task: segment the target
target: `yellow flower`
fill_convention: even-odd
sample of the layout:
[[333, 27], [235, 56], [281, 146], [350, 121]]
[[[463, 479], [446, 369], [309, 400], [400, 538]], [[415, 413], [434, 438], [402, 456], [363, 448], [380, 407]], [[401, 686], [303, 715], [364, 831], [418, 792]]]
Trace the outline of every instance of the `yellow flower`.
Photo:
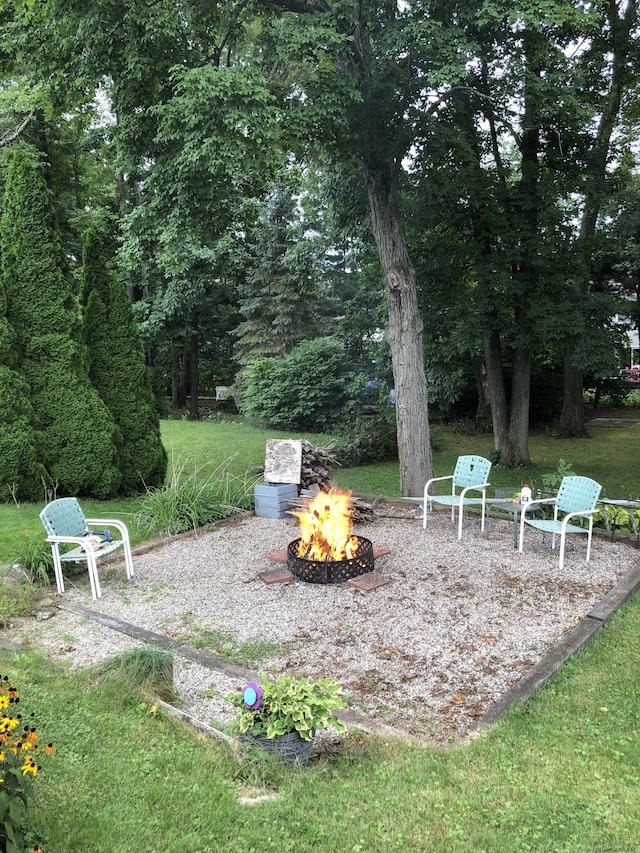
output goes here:
[[0, 710], [2, 710], [6, 709], [9, 705], [9, 697], [5, 694], [0, 694]]
[[55, 748], [52, 743], [50, 743], [45, 746], [45, 754], [49, 755], [55, 753]]
[[32, 773], [34, 777], [37, 776], [40, 768], [36, 765], [32, 758], [28, 756], [21, 768], [22, 773], [26, 776], [27, 773]]
[[0, 731], [5, 732], [12, 732], [21, 721], [19, 717], [16, 718], [7, 716], [3, 716], [0, 720]]

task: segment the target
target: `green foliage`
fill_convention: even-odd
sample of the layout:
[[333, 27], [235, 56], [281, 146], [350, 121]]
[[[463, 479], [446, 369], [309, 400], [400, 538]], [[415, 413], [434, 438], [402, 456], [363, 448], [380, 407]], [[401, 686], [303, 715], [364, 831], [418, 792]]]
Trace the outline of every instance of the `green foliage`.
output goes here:
[[574, 476], [576, 472], [573, 469], [572, 464], [565, 461], [564, 459], [560, 458], [556, 470], [552, 472], [544, 474], [541, 479], [543, 484], [552, 488], [558, 488], [562, 480], [565, 476]]
[[36, 437], [32, 424], [32, 411], [28, 385], [20, 374], [5, 365], [0, 364], [0, 502], [9, 501], [14, 494], [19, 499], [33, 499], [41, 487], [45, 472], [44, 466], [37, 461], [35, 446]]
[[164, 481], [167, 465], [167, 455], [160, 437], [159, 420], [140, 334], [124, 286], [115, 279], [108, 267], [102, 238], [95, 232], [90, 232], [85, 242], [82, 273], [81, 302], [84, 308], [84, 328], [89, 358], [89, 378], [112, 416], [122, 439], [118, 446], [119, 468], [122, 475], [120, 491], [125, 494], [133, 494], [147, 488], [160, 486]]
[[138, 525], [142, 528], [166, 534], [174, 534], [198, 528], [215, 521], [252, 508], [253, 490], [258, 478], [249, 475], [239, 476], [231, 472], [230, 467], [233, 456], [226, 459], [212, 473], [202, 475], [204, 465], [193, 465], [186, 456], [181, 457], [171, 455], [167, 483], [161, 488], [149, 489], [143, 500], [137, 517]]
[[397, 436], [395, 407], [389, 405], [385, 393], [380, 402], [378, 411], [371, 416], [360, 416], [351, 427], [348, 423], [341, 431], [341, 438], [344, 443], [340, 443], [334, 450], [334, 454], [340, 466], [348, 466], [367, 465], [393, 458], [397, 458]]
[[107, 408], [90, 384], [83, 370], [79, 345], [67, 336], [59, 333], [36, 337], [27, 350], [24, 372], [32, 390], [38, 454], [47, 470], [49, 480], [57, 486], [59, 495], [90, 496], [103, 499], [113, 497], [118, 493], [122, 477], [118, 468], [118, 446], [121, 442], [121, 437]]
[[305, 225], [296, 209], [294, 181], [290, 177], [276, 184], [267, 197], [259, 222], [248, 238], [248, 255], [245, 261], [241, 293], [240, 311], [244, 318], [235, 332], [238, 337], [235, 348], [239, 363], [245, 365], [260, 357], [280, 357], [290, 352], [303, 340], [318, 336], [320, 324], [315, 267], [311, 240], [305, 237]]
[[16, 368], [18, 355], [14, 348], [15, 335], [6, 317], [6, 290], [4, 281], [0, 278], [0, 502], [9, 500], [13, 495], [18, 499], [33, 497], [45, 473], [44, 467], [37, 462], [35, 448], [35, 435], [32, 425], [33, 415], [28, 386]]
[[95, 674], [100, 678], [113, 678], [123, 687], [134, 693], [141, 690], [168, 702], [175, 701], [175, 694], [173, 682], [174, 670], [174, 660], [171, 654], [163, 650], [147, 646], [133, 649], [110, 658], [94, 667]]
[[0, 849], [5, 853], [26, 853], [25, 844], [28, 832], [26, 824], [28, 807], [33, 794], [33, 781], [39, 775], [41, 768], [39, 764], [42, 755], [49, 755], [55, 751], [51, 742], [41, 751], [38, 745], [39, 736], [31, 718], [27, 725], [23, 725], [27, 717], [15, 712], [20, 695], [17, 689], [11, 685], [8, 676], [0, 677]]
[[15, 334], [15, 348], [19, 358], [20, 370], [30, 389], [36, 463], [28, 458], [30, 443], [28, 430], [22, 429], [21, 454], [32, 473], [27, 482], [32, 486], [27, 494], [26, 482], [18, 482], [16, 490], [19, 497], [37, 500], [35, 465], [44, 465], [47, 479], [57, 484], [61, 494], [88, 495], [110, 497], [116, 494], [121, 478], [117, 465], [117, 433], [112, 418], [87, 378], [85, 355], [80, 344], [78, 307], [70, 287], [57, 233], [52, 225], [52, 216], [47, 187], [32, 153], [19, 146], [13, 156], [7, 177], [2, 214], [2, 275], [7, 307], [7, 318]]
[[[265, 735], [270, 738], [297, 731], [303, 740], [311, 740], [316, 731], [332, 726], [339, 732], [346, 732], [346, 727], [335, 714], [336, 710], [345, 707], [340, 685], [325, 677], [312, 684], [308, 678], [297, 679], [291, 676], [280, 676], [276, 681], [262, 678], [259, 687], [252, 681], [242, 691], [226, 694], [225, 698], [238, 709], [235, 725], [240, 734], [247, 732], [253, 735]], [[249, 707], [245, 701], [247, 687], [256, 691], [258, 697]]]
[[[38, 586], [29, 582], [15, 583], [0, 582], [0, 624], [4, 624], [10, 621], [12, 617], [27, 617], [32, 615], [36, 607], [38, 601], [42, 596], [42, 589]], [[27, 581], [27, 577], [22, 580]]]
[[341, 344], [328, 337], [303, 342], [284, 358], [264, 358], [255, 360], [244, 371], [245, 390], [240, 403], [241, 410], [251, 422], [279, 429], [329, 431], [356, 411], [355, 397], [358, 390], [364, 387], [365, 379], [354, 375]]
[[43, 534], [36, 534], [29, 536], [23, 531], [20, 547], [16, 549], [11, 558], [11, 563], [20, 565], [30, 580], [48, 585], [54, 572], [53, 558], [50, 544], [46, 542]]

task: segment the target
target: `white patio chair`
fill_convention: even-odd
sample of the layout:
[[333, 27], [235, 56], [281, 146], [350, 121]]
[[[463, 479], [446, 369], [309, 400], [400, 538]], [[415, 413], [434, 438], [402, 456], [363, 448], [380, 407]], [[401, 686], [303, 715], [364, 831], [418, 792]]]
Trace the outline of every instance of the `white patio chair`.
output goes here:
[[[524, 529], [526, 525], [552, 534], [552, 549], [555, 549], [555, 536], [560, 533], [560, 546], [559, 569], [563, 569], [566, 534], [587, 534], [587, 543], [586, 562], [590, 560], [593, 523], [593, 517], [597, 510], [596, 506], [602, 487], [595, 481], [589, 478], [577, 476], [563, 477], [556, 497], [531, 501], [522, 509], [520, 522], [519, 551], [523, 552]], [[528, 516], [529, 512], [542, 504], [554, 506], [554, 519], [538, 519]], [[577, 518], [588, 522], [586, 527], [573, 523]]]
[[[50, 543], [52, 548], [55, 576], [58, 592], [64, 593], [64, 582], [62, 571], [62, 562], [86, 562], [87, 566], [93, 599], [102, 597], [97, 567], [98, 560], [123, 546], [127, 578], [134, 576], [128, 530], [125, 524], [119, 520], [107, 519], [86, 518], [76, 498], [60, 498], [49, 503], [40, 513], [40, 518], [47, 533], [46, 541]], [[104, 534], [109, 528], [115, 528], [120, 534], [120, 538], [102, 541], [97, 549], [91, 540], [96, 538], [88, 535], [90, 526], [97, 526], [100, 534]], [[60, 552], [61, 544], [73, 544], [78, 546], [69, 551]]]
[[[432, 502], [451, 507], [451, 517], [454, 522], [456, 508], [458, 511], [458, 539], [462, 539], [462, 528], [464, 507], [470, 505], [481, 505], [481, 529], [484, 533], [486, 506], [486, 488], [490, 485], [487, 481], [492, 463], [484, 457], [473, 455], [458, 456], [453, 475], [433, 478], [426, 483], [424, 491], [423, 512], [423, 528], [426, 529], [427, 514], [432, 511]], [[430, 495], [430, 488], [432, 484], [451, 479], [451, 495]], [[471, 491], [480, 492], [480, 497], [471, 497], [467, 494]], [[455, 492], [457, 488], [461, 489], [460, 493]]]

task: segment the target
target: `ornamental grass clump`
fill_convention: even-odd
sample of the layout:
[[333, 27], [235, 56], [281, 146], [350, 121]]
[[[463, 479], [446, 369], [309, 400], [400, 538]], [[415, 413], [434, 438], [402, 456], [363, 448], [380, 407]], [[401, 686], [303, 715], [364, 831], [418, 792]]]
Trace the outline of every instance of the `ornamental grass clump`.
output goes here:
[[[5, 853], [25, 853], [26, 811], [33, 790], [33, 781], [39, 775], [41, 768], [39, 762], [41, 755], [49, 755], [56, 751], [50, 742], [41, 750], [38, 744], [39, 737], [36, 728], [23, 720], [22, 715], [14, 713], [20, 699], [18, 690], [11, 685], [8, 676], [0, 676], [0, 849]], [[39, 847], [35, 846], [32, 851], [42, 853]]]
[[327, 677], [312, 684], [308, 678], [295, 679], [289, 676], [280, 676], [275, 682], [263, 677], [260, 685], [250, 681], [241, 691], [226, 694], [225, 698], [240, 710], [234, 725], [239, 734], [262, 735], [270, 739], [296, 731], [303, 740], [311, 741], [316, 731], [332, 726], [339, 732], [346, 732], [346, 727], [334, 713], [346, 705], [341, 695], [341, 686]]

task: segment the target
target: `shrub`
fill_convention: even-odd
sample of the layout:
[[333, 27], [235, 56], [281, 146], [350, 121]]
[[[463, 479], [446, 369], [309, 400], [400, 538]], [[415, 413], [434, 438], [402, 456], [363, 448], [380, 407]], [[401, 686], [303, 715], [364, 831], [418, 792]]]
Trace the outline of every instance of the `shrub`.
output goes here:
[[[47, 470], [47, 475], [59, 484], [61, 493], [106, 498], [116, 495], [121, 479], [117, 464], [118, 435], [111, 415], [89, 383], [85, 353], [80, 341], [80, 319], [77, 301], [73, 296], [66, 260], [54, 225], [48, 188], [39, 168], [37, 152], [19, 145], [14, 151], [5, 186], [0, 233], [3, 291], [6, 297], [6, 319], [14, 337], [11, 348], [18, 358], [16, 366], [29, 386], [33, 412], [30, 422], [33, 429], [36, 458]], [[39, 483], [33, 494], [21, 494], [25, 499], [38, 500]], [[27, 434], [24, 447], [31, 444]]]
[[354, 375], [342, 345], [332, 338], [320, 338], [303, 342], [284, 358], [260, 358], [249, 364], [243, 373], [244, 389], [240, 405], [241, 410], [248, 420], [264, 426], [285, 430], [331, 431], [337, 425], [356, 415], [359, 404], [356, 400], [357, 391], [365, 385], [364, 377]]
[[296, 731], [303, 740], [310, 740], [318, 730], [333, 726], [341, 733], [347, 729], [334, 712], [345, 706], [340, 685], [328, 678], [323, 678], [313, 684], [308, 678], [297, 679], [291, 676], [280, 676], [274, 681], [264, 677], [259, 685], [255, 682], [250, 682], [239, 692], [225, 694], [225, 698], [239, 710], [234, 726], [240, 734], [247, 732], [253, 735], [265, 735], [268, 739]]
[[131, 494], [142, 491], [144, 487], [156, 487], [162, 485], [166, 474], [167, 456], [160, 437], [159, 420], [141, 338], [125, 288], [111, 273], [108, 267], [102, 239], [97, 233], [90, 231], [85, 242], [83, 253], [81, 300], [84, 310], [84, 332], [89, 354], [89, 378], [107, 407], [120, 431], [122, 440], [118, 448], [121, 477], [120, 492]]
[[171, 654], [163, 650], [150, 647], [142, 647], [127, 651], [98, 664], [95, 668], [96, 674], [101, 677], [116, 678], [119, 684], [134, 693], [141, 690], [156, 696], [165, 701], [175, 701], [175, 693], [173, 683], [174, 662]]
[[370, 417], [361, 417], [357, 419], [352, 427], [341, 432], [344, 443], [336, 447], [333, 452], [339, 465], [346, 467], [369, 464], [397, 457], [397, 431], [394, 407], [387, 405], [376, 414]]

